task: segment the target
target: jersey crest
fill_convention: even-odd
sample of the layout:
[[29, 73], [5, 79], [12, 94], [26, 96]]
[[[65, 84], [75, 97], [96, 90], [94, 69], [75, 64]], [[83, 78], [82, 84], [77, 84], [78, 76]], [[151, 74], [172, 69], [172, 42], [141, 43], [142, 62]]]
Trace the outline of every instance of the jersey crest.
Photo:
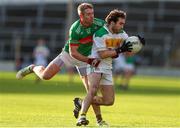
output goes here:
[[115, 48], [119, 46], [120, 46], [120, 45], [123, 41], [123, 39], [121, 38], [107, 38], [109, 39], [105, 39], [105, 42], [106, 48]]

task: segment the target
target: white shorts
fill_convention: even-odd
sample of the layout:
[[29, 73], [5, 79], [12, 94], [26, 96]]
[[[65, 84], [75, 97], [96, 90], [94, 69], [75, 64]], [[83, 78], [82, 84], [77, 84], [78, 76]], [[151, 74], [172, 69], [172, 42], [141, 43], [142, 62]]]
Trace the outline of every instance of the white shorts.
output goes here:
[[59, 66], [60, 67], [62, 67], [64, 65], [68, 67], [76, 67], [78, 71], [78, 73], [82, 76], [88, 75], [87, 74], [86, 70], [87, 66], [87, 63], [80, 61], [70, 56], [69, 53], [68, 53], [64, 51], [63, 51], [52, 61], [50, 62], [53, 63]]
[[114, 70], [112, 70], [116, 72], [120, 71], [129, 70], [134, 71], [135, 69], [135, 68], [134, 64], [126, 64], [128, 63], [124, 64], [126, 63], [123, 64], [118, 66], [114, 66]]
[[97, 68], [90, 66], [88, 66], [87, 69], [87, 74], [94, 73], [101, 73], [102, 75], [100, 82], [100, 85], [113, 85], [113, 83], [112, 70], [110, 69]]

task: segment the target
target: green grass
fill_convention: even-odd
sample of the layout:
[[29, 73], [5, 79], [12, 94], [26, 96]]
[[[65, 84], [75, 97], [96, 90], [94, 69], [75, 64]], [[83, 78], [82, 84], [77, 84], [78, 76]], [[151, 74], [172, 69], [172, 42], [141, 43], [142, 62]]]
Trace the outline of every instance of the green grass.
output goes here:
[[[34, 76], [32, 75], [22, 80], [15, 80], [15, 73], [7, 72], [0, 72], [0, 127], [68, 127], [74, 127], [76, 123], [76, 120], [73, 116], [72, 112], [73, 108], [73, 103], [72, 101], [75, 96], [85, 97], [85, 91], [80, 80], [78, 76], [75, 76], [73, 83], [69, 83], [67, 75], [59, 75], [55, 76], [52, 80], [48, 81], [44, 81], [38, 84], [34, 84]], [[102, 107], [103, 118], [109, 123], [111, 127], [180, 127], [180, 78], [158, 77], [147, 77], [137, 76], [132, 79], [130, 87], [128, 91], [121, 91], [116, 87], [116, 96], [115, 105], [108, 107]], [[96, 125], [95, 117], [91, 108], [90, 109], [87, 116], [90, 122], [89, 127], [95, 127]]]

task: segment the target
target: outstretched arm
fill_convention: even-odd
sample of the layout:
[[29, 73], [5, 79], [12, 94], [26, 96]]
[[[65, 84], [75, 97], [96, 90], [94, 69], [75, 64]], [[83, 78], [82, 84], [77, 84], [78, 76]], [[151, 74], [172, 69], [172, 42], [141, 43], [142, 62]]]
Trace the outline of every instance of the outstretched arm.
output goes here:
[[114, 50], [105, 50], [97, 52], [99, 53], [100, 58], [105, 59], [103, 58], [113, 57], [118, 55], [116, 51]]
[[80, 61], [86, 62], [87, 63], [95, 67], [97, 67], [99, 65], [100, 61], [99, 59], [95, 58], [89, 58], [81, 54], [77, 51], [78, 47], [78, 45], [74, 46], [71, 46], [70, 49], [70, 55], [74, 58]]
[[113, 50], [106, 50], [100, 51], [98, 52], [100, 56], [102, 59], [110, 57], [112, 57], [112, 58], [119, 55], [121, 53], [126, 52], [130, 52], [132, 49], [132, 44], [131, 46], [130, 42], [126, 43], [124, 42], [122, 46], [117, 48]]
[[80, 54], [77, 49], [78, 49], [79, 46], [77, 45], [72, 46], [71, 44], [70, 48], [69, 52], [70, 50], [70, 55], [74, 58], [80, 61], [86, 62], [87, 63], [89, 58], [85, 56]]

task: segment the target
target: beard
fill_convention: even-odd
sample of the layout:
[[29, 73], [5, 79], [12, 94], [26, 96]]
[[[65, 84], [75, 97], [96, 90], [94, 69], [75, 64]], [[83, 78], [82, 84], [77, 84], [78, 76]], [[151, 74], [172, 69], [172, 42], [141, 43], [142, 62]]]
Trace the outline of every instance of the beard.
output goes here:
[[86, 25], [87, 24], [91, 25], [93, 23], [93, 19], [90, 19], [86, 21]]
[[89, 26], [91, 26], [93, 22], [93, 20], [85, 20], [87, 21], [84, 20], [83, 24], [88, 27]]
[[112, 31], [117, 34], [118, 32], [119, 34], [120, 29], [114, 28], [112, 28]]

